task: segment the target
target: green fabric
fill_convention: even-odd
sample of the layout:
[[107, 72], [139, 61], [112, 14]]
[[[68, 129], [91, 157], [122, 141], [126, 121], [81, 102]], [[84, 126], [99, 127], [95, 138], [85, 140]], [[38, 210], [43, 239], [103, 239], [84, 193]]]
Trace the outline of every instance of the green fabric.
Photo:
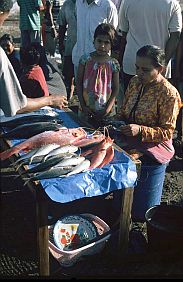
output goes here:
[[40, 0], [17, 0], [17, 2], [20, 7], [20, 22], [19, 24], [20, 30], [40, 30], [40, 13], [38, 9], [38, 7], [42, 5], [42, 1]]

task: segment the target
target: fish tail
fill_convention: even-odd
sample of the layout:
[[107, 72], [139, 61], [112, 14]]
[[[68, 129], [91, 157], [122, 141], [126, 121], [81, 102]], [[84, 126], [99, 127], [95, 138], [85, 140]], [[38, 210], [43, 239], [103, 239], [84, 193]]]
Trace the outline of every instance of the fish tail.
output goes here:
[[16, 146], [0, 153], [0, 160], [5, 160], [12, 156], [14, 154], [18, 152], [19, 152], [19, 151]]
[[[28, 178], [24, 183], [23, 187], [24, 186], [26, 186], [31, 180], [31, 178]], [[25, 177], [24, 180], [26, 179]]]
[[5, 160], [11, 157], [12, 155], [17, 153], [21, 151], [21, 150], [28, 149], [27, 143], [26, 141], [21, 143], [17, 145], [16, 145], [11, 148], [0, 153], [0, 160]]
[[24, 165], [24, 162], [22, 162], [19, 164], [18, 165], [15, 170], [16, 171], [18, 171], [20, 167]]
[[106, 154], [102, 162], [98, 167], [99, 168], [101, 168], [106, 165], [113, 159], [114, 155], [114, 150], [113, 146], [109, 146], [111, 147], [107, 148]]

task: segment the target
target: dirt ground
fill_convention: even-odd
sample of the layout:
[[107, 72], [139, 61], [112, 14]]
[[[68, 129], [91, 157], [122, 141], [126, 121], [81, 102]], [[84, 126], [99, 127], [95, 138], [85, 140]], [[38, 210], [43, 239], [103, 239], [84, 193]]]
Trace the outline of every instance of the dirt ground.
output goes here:
[[[140, 279], [150, 278], [155, 279], [159, 278], [170, 279], [183, 279], [183, 253], [178, 251], [172, 252], [168, 250], [164, 252], [154, 252], [148, 248], [148, 240], [146, 225], [143, 226], [139, 225], [132, 228], [130, 232], [129, 248], [129, 252], [127, 256], [123, 258], [116, 257], [118, 233], [113, 234], [101, 253], [90, 257], [86, 257], [75, 265], [71, 267], [67, 268], [60, 267], [56, 260], [50, 254], [50, 278], [55, 279], [73, 279], [84, 278], [89, 279], [93, 278], [100, 279], [104, 279], [113, 278], [118, 279], [122, 278], [131, 279]], [[35, 204], [30, 193], [19, 179], [15, 179], [11, 177], [1, 177], [1, 205], [0, 224], [1, 228], [0, 237], [0, 278], [15, 278], [20, 277], [33, 279], [38, 276], [38, 265], [36, 253], [35, 218]], [[183, 160], [175, 155], [167, 168], [162, 197], [162, 202], [172, 205], [177, 205], [183, 207]], [[0, 34], [12, 31], [12, 25], [14, 28], [14, 33], [17, 43], [19, 42], [18, 21], [7, 21], [3, 29], [1, 29]], [[1, 163], [1, 176], [12, 172], [8, 162]], [[103, 202], [106, 211], [111, 213], [110, 206], [110, 200]], [[95, 206], [100, 206], [99, 202], [94, 203]]]

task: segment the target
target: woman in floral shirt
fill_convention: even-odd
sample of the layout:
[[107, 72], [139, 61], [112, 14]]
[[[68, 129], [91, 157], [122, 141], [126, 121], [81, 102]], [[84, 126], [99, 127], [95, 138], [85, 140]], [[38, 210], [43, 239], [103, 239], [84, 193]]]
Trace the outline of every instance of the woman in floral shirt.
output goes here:
[[129, 148], [134, 148], [151, 157], [159, 163], [166, 163], [174, 156], [174, 150], [172, 144], [172, 138], [176, 123], [177, 116], [181, 107], [181, 99], [177, 89], [166, 79], [163, 77], [162, 73], [165, 68], [165, 59], [164, 52], [159, 48], [155, 46], [147, 45], [138, 50], [136, 60], [136, 71], [137, 75], [132, 78], [126, 92], [122, 107], [120, 113], [120, 118], [126, 121], [128, 125], [121, 127], [121, 131], [124, 137], [129, 144]]
[[[123, 148], [130, 151], [137, 150], [142, 155], [140, 159], [142, 163], [141, 170], [141, 176], [143, 177], [144, 170], [148, 165], [148, 169], [146, 172], [145, 181], [140, 178], [136, 188], [135, 186], [132, 214], [133, 217], [143, 220], [144, 218], [145, 211], [153, 205], [160, 203], [166, 167], [168, 163], [174, 154], [174, 149], [172, 143], [172, 138], [174, 130], [176, 126], [176, 120], [180, 109], [182, 105], [180, 96], [177, 89], [161, 74], [165, 71], [166, 64], [164, 51], [156, 46], [147, 45], [137, 51], [136, 60], [136, 75], [131, 79], [125, 94], [124, 100], [118, 118], [125, 121], [127, 125], [121, 126], [121, 139], [127, 143], [127, 146]], [[149, 200], [150, 195], [145, 195], [145, 190], [153, 184], [153, 188], [157, 189], [156, 194], [154, 199]], [[162, 170], [158, 179], [156, 173], [152, 176], [151, 183], [147, 180], [153, 168], [152, 165]], [[143, 206], [141, 204], [143, 200]]]

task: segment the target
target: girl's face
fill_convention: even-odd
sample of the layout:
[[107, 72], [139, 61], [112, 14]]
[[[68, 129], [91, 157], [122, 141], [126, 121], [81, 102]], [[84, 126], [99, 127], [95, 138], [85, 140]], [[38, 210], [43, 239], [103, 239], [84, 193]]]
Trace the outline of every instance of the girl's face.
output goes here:
[[14, 48], [14, 45], [8, 40], [3, 40], [1, 44], [2, 49], [3, 48], [7, 55], [9, 55], [13, 52]]
[[107, 35], [99, 35], [95, 38], [94, 43], [94, 44], [97, 54], [100, 56], [104, 56], [108, 54], [111, 49], [111, 41], [109, 36]]
[[136, 69], [136, 73], [141, 83], [145, 85], [146, 84], [151, 82], [157, 79], [158, 75], [160, 72], [160, 68], [155, 68], [152, 64], [151, 59], [146, 57], [138, 57], [137, 55], [136, 60], [136, 65], [135, 63]]

